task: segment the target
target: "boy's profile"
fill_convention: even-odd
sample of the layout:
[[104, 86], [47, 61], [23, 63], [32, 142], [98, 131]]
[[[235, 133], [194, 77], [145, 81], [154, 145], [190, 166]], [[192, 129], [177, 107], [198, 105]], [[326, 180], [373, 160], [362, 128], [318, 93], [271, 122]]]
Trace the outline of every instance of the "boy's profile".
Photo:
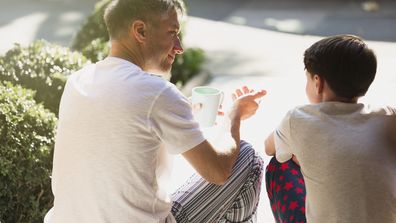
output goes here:
[[395, 108], [374, 108], [358, 102], [358, 98], [365, 95], [376, 75], [377, 61], [374, 53], [361, 38], [351, 35], [338, 35], [322, 39], [307, 49], [304, 54], [304, 63], [306, 71], [306, 93], [311, 104], [297, 107], [288, 112], [277, 129], [266, 140], [266, 154], [275, 156], [267, 167], [266, 184], [274, 215], [277, 222], [292, 218], [298, 221], [314, 223], [319, 222], [396, 222], [396, 151], [384, 137], [392, 117], [396, 112]]

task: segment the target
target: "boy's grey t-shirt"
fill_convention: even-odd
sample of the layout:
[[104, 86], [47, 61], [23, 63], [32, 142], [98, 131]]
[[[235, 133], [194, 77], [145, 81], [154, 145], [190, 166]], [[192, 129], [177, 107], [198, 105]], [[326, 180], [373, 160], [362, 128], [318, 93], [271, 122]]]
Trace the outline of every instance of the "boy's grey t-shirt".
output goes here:
[[307, 222], [313, 223], [318, 222], [335, 222], [339, 223], [366, 222], [396, 222], [396, 149], [385, 138], [385, 127], [390, 121], [390, 116], [396, 114], [395, 109], [389, 108], [373, 109], [362, 104], [353, 104], [337, 102], [327, 102], [318, 104], [301, 106], [289, 111], [279, 127], [275, 132], [276, 159], [280, 162], [288, 161], [294, 153], [300, 163], [306, 186], [307, 195], [306, 206]]

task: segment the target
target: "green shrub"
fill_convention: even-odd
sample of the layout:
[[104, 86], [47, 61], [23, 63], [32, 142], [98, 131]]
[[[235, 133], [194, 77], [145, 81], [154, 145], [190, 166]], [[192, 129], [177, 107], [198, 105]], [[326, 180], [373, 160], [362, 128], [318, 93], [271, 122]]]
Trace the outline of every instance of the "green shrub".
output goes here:
[[50, 187], [50, 173], [52, 166], [51, 162], [52, 158], [54, 131], [56, 120], [55, 115], [47, 110], [41, 105], [36, 103], [34, 99], [34, 92], [23, 88], [19, 86], [14, 87], [11, 83], [0, 83], [0, 193], [0, 221], [6, 223], [10, 222], [17, 223], [28, 223], [42, 222], [45, 213], [52, 205], [53, 199]]
[[182, 55], [177, 55], [175, 59], [175, 61], [172, 67], [172, 75], [170, 79], [170, 81], [179, 87], [184, 86], [184, 84], [194, 76], [201, 71], [202, 63], [203, 63], [205, 59], [204, 52], [202, 49], [196, 48], [187, 48]]
[[[109, 37], [104, 21], [103, 16], [105, 9], [112, 0], [102, 0], [96, 4], [94, 12], [88, 17], [73, 39], [71, 49], [83, 52], [81, 53], [93, 62], [103, 59], [109, 53], [109, 43], [108, 45]], [[203, 50], [196, 48], [187, 48], [183, 54], [177, 56], [171, 72], [172, 74], [170, 81], [180, 87], [184, 85], [188, 80], [201, 71], [201, 68], [205, 58]]]
[[73, 39], [71, 47], [73, 50], [77, 50], [81, 51], [89, 45], [93, 40], [98, 39], [103, 40], [101, 41], [108, 42], [109, 38], [106, 26], [103, 18], [104, 12], [107, 6], [112, 0], [103, 0], [96, 3], [95, 8], [93, 12], [84, 22], [80, 29], [76, 34]]
[[17, 43], [14, 48], [8, 51], [4, 56], [0, 57], [0, 81], [9, 81], [16, 84], [19, 84], [25, 87], [36, 91], [35, 98], [37, 102], [42, 102], [46, 108], [57, 114], [61, 95], [68, 75], [74, 71], [77, 70], [87, 63], [87, 59], [80, 53], [76, 52], [72, 52], [67, 48], [52, 44], [42, 40], [38, 40], [26, 47], [22, 47]]
[[92, 40], [90, 44], [83, 48], [81, 52], [85, 57], [93, 62], [96, 62], [105, 58], [108, 54], [110, 49], [109, 42], [110, 41], [106, 41], [100, 38], [98, 38], [93, 40]]

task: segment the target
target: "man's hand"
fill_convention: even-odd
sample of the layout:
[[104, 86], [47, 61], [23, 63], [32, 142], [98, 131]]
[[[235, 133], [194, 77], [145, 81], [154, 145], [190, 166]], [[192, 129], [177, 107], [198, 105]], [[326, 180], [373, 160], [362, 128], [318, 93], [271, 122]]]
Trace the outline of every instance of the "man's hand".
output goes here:
[[[229, 114], [230, 120], [226, 119], [220, 124], [221, 131], [218, 138], [217, 137], [214, 143], [215, 147], [206, 140], [193, 148], [183, 153], [183, 155], [186, 159], [204, 179], [215, 184], [224, 184], [232, 172], [232, 169], [238, 157], [240, 150], [240, 120], [245, 119], [251, 116], [256, 112], [259, 103], [255, 100], [258, 100], [266, 94], [265, 90], [256, 93], [244, 86], [242, 89], [238, 89], [233, 96], [234, 104]], [[200, 109], [201, 105], [192, 105], [193, 109]]]
[[255, 92], [255, 91], [245, 86], [241, 88], [243, 89], [237, 89], [233, 95], [232, 96], [234, 103], [233, 107], [231, 111], [231, 115], [237, 115], [242, 119], [240, 120], [244, 120], [250, 117], [255, 114], [259, 106], [260, 100], [263, 96], [265, 96], [267, 92], [264, 90], [260, 90], [259, 92]]

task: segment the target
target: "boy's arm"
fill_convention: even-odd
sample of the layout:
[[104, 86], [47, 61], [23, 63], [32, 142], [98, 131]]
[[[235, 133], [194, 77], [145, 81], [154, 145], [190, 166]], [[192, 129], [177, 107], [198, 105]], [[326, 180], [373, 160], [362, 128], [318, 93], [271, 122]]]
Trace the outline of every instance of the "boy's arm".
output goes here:
[[265, 141], [265, 153], [270, 156], [274, 156], [275, 154], [275, 149], [274, 136], [274, 132], [272, 132], [267, 138]]
[[[274, 132], [272, 132], [267, 138], [265, 141], [265, 153], [270, 156], [275, 156], [275, 149], [274, 136]], [[299, 164], [299, 162], [296, 156], [293, 153], [292, 159], [298, 166]]]

